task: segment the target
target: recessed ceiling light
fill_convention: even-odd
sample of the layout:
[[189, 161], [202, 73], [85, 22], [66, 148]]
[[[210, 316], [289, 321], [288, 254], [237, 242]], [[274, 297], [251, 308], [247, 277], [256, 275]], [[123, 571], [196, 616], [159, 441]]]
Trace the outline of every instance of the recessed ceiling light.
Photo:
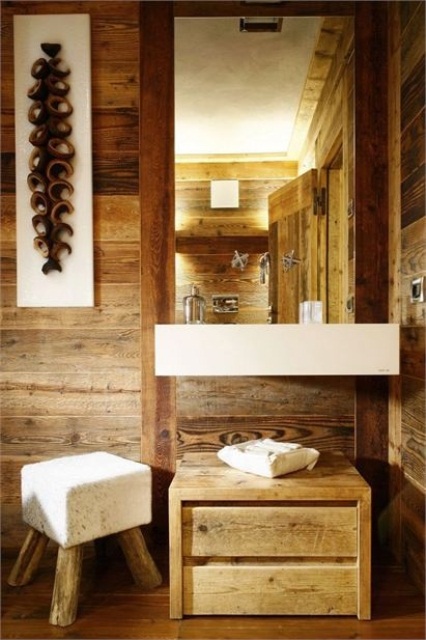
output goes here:
[[253, 32], [262, 33], [266, 32], [275, 33], [281, 32], [282, 28], [283, 19], [274, 17], [245, 17], [240, 19], [239, 28], [240, 32]]

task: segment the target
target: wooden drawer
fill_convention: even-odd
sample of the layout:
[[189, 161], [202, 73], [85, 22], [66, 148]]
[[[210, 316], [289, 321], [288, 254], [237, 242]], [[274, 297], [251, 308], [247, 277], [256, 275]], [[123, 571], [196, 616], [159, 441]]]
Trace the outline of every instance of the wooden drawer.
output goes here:
[[356, 557], [358, 552], [357, 531], [357, 507], [352, 503], [345, 505], [258, 506], [184, 506], [182, 512], [183, 557], [213, 556], [226, 557], [260, 557]]
[[371, 490], [363, 478], [342, 454], [324, 452], [313, 470], [271, 479], [243, 473], [222, 464], [214, 453], [186, 454], [169, 489], [170, 543], [170, 618], [180, 618], [184, 615], [356, 615], [360, 619], [369, 619], [371, 614], [371, 548], [370, 531]]
[[183, 613], [189, 615], [212, 615], [216, 614], [231, 615], [353, 615], [357, 613], [357, 570], [355, 564], [349, 565], [342, 564], [276, 563], [247, 564], [234, 566], [229, 563], [214, 563], [201, 566], [184, 566], [183, 583]]

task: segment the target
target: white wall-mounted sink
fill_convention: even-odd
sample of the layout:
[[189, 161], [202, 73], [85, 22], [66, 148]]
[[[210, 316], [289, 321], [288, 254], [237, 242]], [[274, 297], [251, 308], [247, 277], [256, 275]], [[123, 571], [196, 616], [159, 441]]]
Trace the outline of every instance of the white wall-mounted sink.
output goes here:
[[399, 324], [335, 324], [209, 325], [200, 325], [155, 325], [155, 371], [157, 376], [243, 376], [284, 375], [399, 375]]

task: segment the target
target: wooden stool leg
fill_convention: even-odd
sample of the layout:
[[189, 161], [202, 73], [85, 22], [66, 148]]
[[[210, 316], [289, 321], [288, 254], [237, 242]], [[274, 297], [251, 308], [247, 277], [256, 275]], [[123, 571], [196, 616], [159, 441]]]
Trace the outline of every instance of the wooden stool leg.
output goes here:
[[33, 577], [39, 565], [49, 539], [46, 535], [32, 528], [31, 527], [22, 546], [18, 557], [7, 580], [9, 585], [14, 586], [22, 586], [29, 583]]
[[127, 564], [132, 574], [134, 580], [136, 584], [147, 589], [155, 588], [161, 584], [162, 578], [148, 550], [142, 533], [139, 527], [135, 527], [118, 533], [117, 537], [126, 559]]
[[83, 545], [78, 545], [65, 549], [59, 546], [54, 587], [53, 592], [49, 621], [51, 625], [67, 626], [73, 623], [76, 618], [77, 612], [80, 582], [82, 569], [83, 551]]

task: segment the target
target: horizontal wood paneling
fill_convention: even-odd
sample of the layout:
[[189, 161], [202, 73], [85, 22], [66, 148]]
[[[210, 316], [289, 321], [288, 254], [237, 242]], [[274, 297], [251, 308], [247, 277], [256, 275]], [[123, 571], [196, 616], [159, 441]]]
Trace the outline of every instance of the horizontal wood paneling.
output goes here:
[[189, 181], [193, 181], [197, 182], [214, 179], [236, 179], [244, 181], [254, 180], [258, 181], [283, 180], [289, 180], [295, 178], [298, 172], [298, 163], [295, 161], [262, 161], [260, 160], [248, 162], [241, 161], [205, 162], [187, 162], [178, 160], [176, 164], [175, 175], [177, 182]]
[[[243, 322], [266, 322], [267, 318], [268, 296], [267, 286], [259, 285], [259, 275], [258, 266], [259, 254], [254, 255], [250, 253], [248, 266], [243, 271], [232, 268], [231, 263], [233, 251], [228, 254], [224, 253], [211, 254], [181, 255], [177, 256], [176, 267], [177, 276], [176, 297], [176, 322], [183, 322], [183, 298], [191, 292], [191, 284], [195, 283], [199, 286], [206, 301], [206, 322], [210, 323]], [[212, 296], [217, 294], [226, 295], [234, 294], [239, 295], [239, 312], [235, 314], [214, 314], [212, 304]], [[245, 252], [244, 243], [240, 244], [239, 239], [233, 246], [241, 252]]]
[[402, 463], [405, 475], [415, 482], [419, 488], [424, 488], [426, 481], [426, 466], [425, 462], [426, 440], [425, 409], [425, 400], [424, 379], [417, 379], [406, 376], [403, 378], [402, 391]]
[[[183, 297], [189, 294], [193, 283], [198, 285], [207, 303], [206, 321], [210, 323], [236, 322], [241, 323], [267, 322], [268, 313], [268, 288], [259, 283], [259, 270], [258, 263], [261, 253], [268, 250], [268, 195], [285, 182], [295, 173], [294, 163], [272, 162], [259, 162], [183, 163], [177, 162], [176, 167], [176, 243], [178, 253], [176, 263], [176, 322], [183, 322]], [[210, 209], [210, 179], [239, 179], [240, 206], [235, 209]], [[239, 294], [239, 313], [226, 315], [213, 314], [211, 297], [216, 294]], [[198, 413], [198, 400], [194, 398], [184, 409], [179, 380], [176, 394], [178, 415], [185, 415], [188, 411]], [[244, 271], [232, 268], [231, 261], [235, 251], [249, 254], [249, 262]], [[250, 381], [243, 382], [243, 387], [249, 389]]]
[[424, 167], [425, 161], [425, 150], [422, 144], [425, 133], [425, 109], [423, 108], [411, 122], [407, 126], [402, 137], [401, 142], [402, 161], [401, 166], [401, 177], [403, 181], [418, 170], [420, 167]]
[[349, 457], [353, 459], [354, 430], [353, 379], [283, 378], [268, 377], [243, 379], [239, 378], [204, 378], [179, 378], [177, 383], [178, 413], [178, 456], [182, 455], [186, 450], [217, 450], [225, 445], [263, 437], [297, 442], [323, 450], [340, 449]]
[[290, 416], [317, 415], [328, 416], [332, 421], [335, 416], [352, 415], [354, 410], [353, 388], [355, 384], [351, 378], [319, 377], [251, 377], [245, 378], [221, 377], [217, 378], [203, 377], [195, 378], [183, 377], [178, 379], [178, 405], [181, 416], [203, 417], [228, 415], [233, 416]]
[[139, 165], [137, 152], [123, 151], [119, 153], [103, 151], [101, 156], [94, 156], [93, 161], [93, 169], [94, 173], [93, 188], [95, 194], [122, 195], [137, 195], [139, 192], [139, 180], [138, 175]]
[[78, 371], [94, 371], [129, 369], [139, 369], [139, 332], [134, 329], [117, 329], [109, 330], [101, 329], [89, 332], [86, 327], [73, 329], [69, 328], [62, 330], [49, 330], [45, 328], [22, 330], [2, 330], [2, 372], [12, 372], [31, 371], [43, 374], [55, 371], [67, 372]]
[[95, 286], [95, 308], [77, 309], [61, 309], [43, 308], [33, 309], [16, 307], [16, 288], [14, 284], [2, 286], [2, 308], [0, 316], [3, 329], [26, 330], [40, 330], [40, 327], [48, 326], [49, 330], [70, 328], [74, 329], [84, 327], [92, 329], [126, 330], [131, 328], [138, 329], [140, 321], [140, 311], [137, 302], [140, 289], [139, 284], [106, 284], [101, 283]]
[[241, 252], [250, 254], [254, 253], [260, 254], [268, 250], [268, 236], [266, 231], [259, 235], [229, 236], [200, 237], [192, 236], [190, 237], [176, 234], [176, 252], [182, 254], [191, 254], [192, 259], [197, 259], [197, 256], [205, 256], [213, 253], [234, 255], [235, 247], [238, 246]]
[[424, 592], [425, 550], [424, 542], [426, 533], [425, 528], [425, 501], [424, 492], [407, 477], [404, 481], [402, 489], [402, 496], [403, 542], [404, 561], [410, 575], [420, 592]]
[[[139, 2], [126, 2], [126, 12], [118, 2], [65, 2], [58, 3], [44, 2], [2, 2], [1, 70], [2, 74], [2, 245], [2, 375], [0, 385], [2, 396], [2, 477], [3, 500], [11, 505], [3, 521], [3, 546], [17, 545], [14, 535], [22, 529], [19, 502], [19, 479], [21, 467], [26, 463], [59, 456], [103, 449], [136, 460], [141, 458], [140, 265], [139, 141]], [[95, 272], [95, 306], [91, 308], [16, 308], [15, 167], [13, 74], [13, 15], [23, 13], [53, 13], [89, 13], [91, 17], [93, 197]]]
[[95, 280], [110, 283], [128, 283], [137, 284], [140, 280], [139, 266], [140, 256], [140, 244], [136, 241], [132, 243], [106, 242], [95, 244], [94, 249], [95, 271]]
[[[135, 367], [140, 319], [140, 257], [137, 203], [139, 190], [139, 74], [137, 68], [139, 52], [139, 2], [126, 2], [126, 11], [119, 2], [55, 2], [54, 13], [89, 12], [92, 18], [93, 128], [96, 260], [96, 305], [93, 310], [71, 309], [19, 309], [14, 305], [15, 287], [14, 209], [13, 71], [12, 15], [22, 13], [52, 13], [52, 2], [2, 2], [1, 83], [2, 113], [2, 199], [3, 219], [2, 274], [3, 328], [12, 339], [7, 348], [8, 371], [4, 380], [10, 415], [1, 417], [7, 438], [2, 453], [3, 498], [13, 502], [3, 510], [3, 544], [14, 546], [16, 533], [22, 530], [18, 497], [19, 467], [33, 458], [101, 448], [138, 460], [140, 441], [139, 383], [140, 367]], [[253, 378], [245, 389], [241, 402], [239, 381], [201, 381], [183, 381], [178, 395], [180, 452], [196, 443], [214, 449], [226, 438], [251, 437], [262, 419], [266, 435], [313, 442], [323, 449], [333, 445], [350, 453], [353, 430], [353, 389], [348, 387], [336, 393], [336, 381], [325, 381], [330, 386], [317, 389], [317, 380], [283, 381], [283, 386]], [[403, 93], [403, 127], [408, 129], [405, 148], [410, 151], [410, 139], [420, 151], [416, 137], [421, 131], [419, 104], [424, 103], [422, 56], [423, 3], [400, 3], [404, 37], [402, 43]], [[403, 264], [404, 283], [408, 283], [409, 275], [423, 270], [422, 251], [418, 245], [424, 212], [424, 168], [411, 157], [405, 157], [406, 179], [402, 187]], [[414, 338], [404, 332], [404, 451], [412, 474], [418, 473], [418, 443], [423, 441], [418, 422], [421, 394], [420, 334]], [[403, 505], [406, 558], [417, 574], [421, 574], [422, 525], [421, 500], [413, 501], [405, 491]], [[216, 238], [179, 238], [182, 248], [198, 243], [195, 253], [216, 252], [220, 245], [231, 253], [234, 237]], [[79, 338], [85, 349], [80, 361], [70, 344], [63, 348], [55, 337], [55, 350], [47, 345], [46, 335], [52, 330], [61, 332], [65, 343], [69, 327], [75, 347]], [[53, 364], [57, 354], [64, 370], [45, 372], [27, 368], [27, 360], [45, 365], [38, 344], [38, 335]], [[405, 293], [406, 308], [403, 317], [403, 325], [423, 327], [425, 306], [410, 307]], [[22, 417], [23, 407], [35, 406], [40, 413]], [[79, 405], [73, 414], [61, 414], [61, 408]], [[113, 345], [118, 335], [118, 368]], [[102, 369], [102, 348], [105, 343], [107, 356]], [[334, 12], [337, 4], [319, 3]], [[306, 3], [305, 11], [312, 11], [315, 3]], [[159, 431], [158, 449], [165, 448]], [[193, 12], [195, 3], [190, 3], [185, 9]]]
[[423, 380], [425, 379], [425, 332], [423, 327], [401, 327], [401, 374], [417, 378]]
[[[286, 4], [282, 7], [270, 6], [262, 6], [262, 15], [267, 16], [274, 16], [279, 15], [286, 16], [347, 15], [352, 15], [354, 11], [354, 2], [346, 1], [342, 2], [338, 1], [332, 3], [314, 0], [309, 0], [305, 1], [299, 1]], [[210, 17], [225, 16], [233, 16], [241, 14], [241, 6], [240, 2], [230, 0], [225, 3], [212, 1], [178, 0], [175, 4], [175, 15], [180, 17], [203, 16]], [[251, 16], [258, 16], [259, 10], [257, 3], [252, 6], [244, 6], [244, 15]]]
[[401, 259], [401, 273], [403, 277], [411, 277], [426, 273], [426, 250], [425, 246], [426, 230], [426, 216], [423, 217], [403, 230], [401, 236], [401, 248], [402, 252]]
[[93, 151], [96, 153], [101, 153], [105, 150], [115, 150], [119, 155], [125, 152], [138, 152], [136, 133], [138, 130], [139, 119], [137, 107], [125, 107], [121, 108], [112, 106], [111, 109], [94, 109], [92, 117], [99, 134], [93, 141]]
[[178, 418], [178, 456], [180, 457], [187, 451], [216, 451], [225, 446], [265, 437], [280, 441], [298, 442], [304, 446], [316, 448], [321, 451], [330, 450], [339, 450], [345, 453], [349, 459], [353, 459], [353, 415], [330, 416], [286, 415], [275, 416], [271, 415], [233, 416], [226, 414], [220, 416], [200, 417], [188, 417]]
[[[139, 200], [137, 196], [118, 195], [112, 199], [110, 196], [101, 195], [93, 197], [94, 239], [101, 241], [134, 242], [140, 235], [140, 221]], [[2, 242], [9, 242], [14, 244], [16, 240], [16, 220], [15, 199], [14, 195], [3, 195], [1, 210], [1, 227], [2, 231], [1, 238]]]
[[1, 176], [2, 184], [2, 194], [14, 193], [15, 185], [15, 156], [13, 152], [6, 152], [2, 154]]

